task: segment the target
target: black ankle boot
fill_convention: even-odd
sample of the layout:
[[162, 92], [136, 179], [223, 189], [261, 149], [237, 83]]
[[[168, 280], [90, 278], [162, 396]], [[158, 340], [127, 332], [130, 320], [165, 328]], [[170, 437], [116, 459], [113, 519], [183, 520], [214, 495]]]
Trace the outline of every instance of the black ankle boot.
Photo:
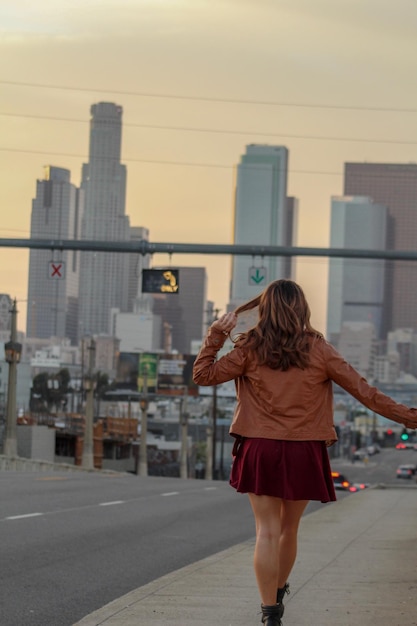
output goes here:
[[261, 604], [262, 614], [262, 623], [266, 626], [282, 626], [281, 618], [282, 614], [281, 609], [282, 611], [282, 605], [265, 605]]
[[283, 600], [285, 594], [289, 594], [290, 592], [289, 584], [288, 581], [285, 585], [277, 590], [277, 604], [278, 604], [282, 607], [282, 611], [281, 616], [282, 617], [284, 613], [284, 609]]

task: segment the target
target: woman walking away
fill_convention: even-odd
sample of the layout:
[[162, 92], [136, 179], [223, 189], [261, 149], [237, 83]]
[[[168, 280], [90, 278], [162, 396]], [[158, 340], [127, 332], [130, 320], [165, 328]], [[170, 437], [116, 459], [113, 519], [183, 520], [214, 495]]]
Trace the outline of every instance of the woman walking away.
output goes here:
[[[230, 485], [242, 494], [247, 492], [254, 515], [256, 528], [254, 568], [261, 601], [262, 623], [267, 626], [281, 626], [284, 609], [283, 599], [289, 588], [288, 580], [297, 555], [297, 537], [300, 519], [310, 499], [327, 503], [336, 500], [327, 450], [337, 439], [333, 421], [333, 403], [332, 380], [369, 409], [409, 428], [417, 428], [417, 410], [398, 403], [370, 385], [310, 324], [310, 310], [301, 287], [291, 280], [277, 280], [270, 284], [262, 294], [233, 312], [223, 315], [211, 325], [194, 365], [194, 381], [199, 385], [214, 385], [235, 379], [237, 402], [230, 433], [235, 439]], [[239, 314], [259, 307], [258, 320], [254, 327], [238, 336], [233, 350], [216, 361], [216, 356], [231, 331], [235, 328]]]

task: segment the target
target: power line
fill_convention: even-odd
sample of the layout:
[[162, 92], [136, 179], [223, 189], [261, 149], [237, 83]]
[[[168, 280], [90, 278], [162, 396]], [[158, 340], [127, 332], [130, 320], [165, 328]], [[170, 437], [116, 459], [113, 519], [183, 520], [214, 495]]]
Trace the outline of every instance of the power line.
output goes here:
[[0, 80], [0, 84], [32, 88], [47, 89], [51, 89], [92, 93], [107, 93], [119, 95], [153, 98], [216, 103], [264, 106], [273, 106], [299, 108], [324, 109], [381, 112], [406, 113], [417, 113], [417, 109], [410, 108], [350, 105], [342, 105], [318, 103], [288, 102], [270, 101], [230, 98], [224, 98], [204, 96], [193, 96], [181, 94], [170, 94], [109, 89], [107, 88], [77, 87], [71, 86]]
[[[230, 170], [234, 170], [237, 166], [240, 170], [246, 168], [254, 170], [270, 169], [270, 165], [252, 164], [244, 164], [240, 163], [236, 165], [196, 162], [165, 160], [149, 159], [129, 157], [123, 157], [122, 161], [128, 163], [138, 163], [163, 166], [168, 165], [183, 167], [191, 167]], [[88, 160], [88, 156], [84, 154], [72, 154], [70, 153], [23, 149], [3, 147], [0, 146], [0, 152], [7, 152], [21, 154], [53, 156]], [[344, 176], [343, 171], [328, 171], [312, 170], [288, 169], [288, 174], [318, 175], [323, 176]], [[393, 163], [389, 165], [413, 168], [412, 171], [414, 175], [414, 169], [417, 165], [414, 163], [400, 164], [402, 163]], [[375, 179], [386, 177], [385, 173], [374, 173], [368, 177]], [[101, 157], [102, 161], [107, 158], [115, 160], [111, 157]]]
[[[293, 139], [321, 141], [331, 141], [361, 143], [368, 143], [398, 145], [417, 145], [417, 141], [383, 139], [338, 137], [314, 135], [302, 135], [251, 130], [237, 130], [215, 129], [196, 127], [173, 126], [149, 124], [142, 124], [123, 121], [123, 127], [127, 127], [154, 130], [166, 130], [180, 132], [194, 132], [211, 134], [240, 135], [252, 135], [266, 137], [277, 137]], [[21, 114], [4, 112], [0, 112], [1, 116], [64, 122], [69, 123], [76, 123], [89, 124], [89, 120], [85, 120], [52, 116], [45, 116], [30, 114]]]
[[[233, 170], [236, 166], [232, 165], [209, 163], [187, 162], [174, 161], [156, 160], [124, 157], [123, 161], [127, 163], [132, 162], [161, 165], [169, 165], [193, 167]], [[15, 148], [0, 147], [0, 152], [5, 152], [29, 154], [65, 157], [84, 159], [88, 159], [87, 155], [74, 154], [35, 150], [13, 149]], [[306, 174], [322, 175], [343, 176], [342, 172], [332, 172], [305, 170], [288, 170], [289, 173]], [[251, 169], [262, 169], [267, 166], [258, 165], [256, 166], [251, 165]], [[106, 157], [102, 157], [103, 161]]]

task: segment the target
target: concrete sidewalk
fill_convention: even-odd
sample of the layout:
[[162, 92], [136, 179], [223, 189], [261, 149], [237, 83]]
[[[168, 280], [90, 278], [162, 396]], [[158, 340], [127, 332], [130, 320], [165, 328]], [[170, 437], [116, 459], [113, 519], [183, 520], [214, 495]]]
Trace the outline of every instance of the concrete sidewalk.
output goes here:
[[[291, 593], [284, 601], [286, 607], [282, 626], [417, 626], [417, 487], [393, 487], [387, 488], [372, 488], [327, 505], [302, 519], [297, 561], [290, 579]], [[256, 626], [261, 624], [260, 603], [252, 566], [254, 542], [248, 541], [160, 578], [114, 601], [78, 622], [74, 626], [221, 626]]]

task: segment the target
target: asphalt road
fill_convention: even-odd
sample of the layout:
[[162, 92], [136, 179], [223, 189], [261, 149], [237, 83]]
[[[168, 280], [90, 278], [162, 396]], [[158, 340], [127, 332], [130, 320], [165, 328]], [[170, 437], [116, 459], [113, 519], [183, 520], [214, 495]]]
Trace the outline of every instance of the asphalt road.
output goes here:
[[0, 523], [1, 543], [0, 566], [0, 621], [3, 626], [69, 626], [82, 617], [117, 597], [162, 575], [252, 537], [254, 533], [254, 526], [247, 498], [235, 493], [225, 482], [158, 478], [142, 478], [127, 474], [72, 473], [50, 474], [0, 472]]
[[[247, 498], [234, 492], [226, 482], [149, 477], [143, 478], [128, 474], [74, 473], [35, 473], [1, 472], [0, 477], [0, 525], [1, 541], [0, 564], [0, 622], [2, 626], [70, 626], [87, 614], [116, 598], [167, 573], [253, 537], [254, 524]], [[417, 451], [384, 450], [365, 464], [338, 460], [333, 465], [353, 481], [396, 483], [395, 470], [398, 464], [417, 462]], [[307, 514], [323, 504], [311, 503], [307, 510]], [[338, 498], [348, 495], [338, 492]]]

